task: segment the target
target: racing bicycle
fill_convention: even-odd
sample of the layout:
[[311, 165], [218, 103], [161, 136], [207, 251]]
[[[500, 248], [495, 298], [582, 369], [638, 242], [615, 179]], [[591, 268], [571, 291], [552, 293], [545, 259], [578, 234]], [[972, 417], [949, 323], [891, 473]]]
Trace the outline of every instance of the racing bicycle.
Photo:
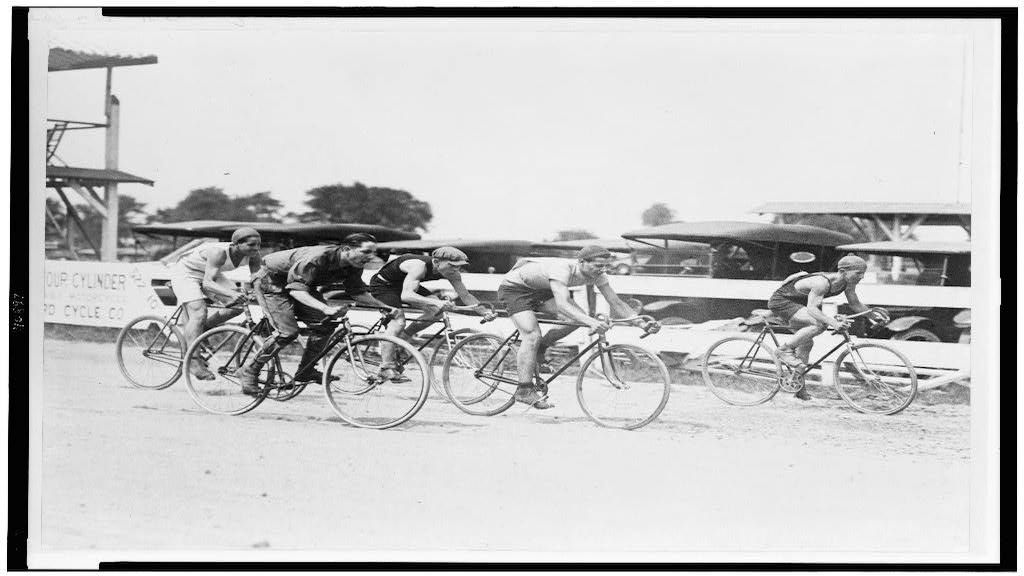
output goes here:
[[[186, 352], [185, 339], [179, 324], [186, 308], [181, 303], [169, 317], [152, 314], [140, 316], [129, 321], [119, 332], [115, 342], [117, 364], [122, 374], [133, 386], [144, 389], [159, 390], [171, 387], [182, 375], [182, 360]], [[240, 305], [245, 315], [242, 325], [251, 328], [256, 325], [247, 305]], [[212, 307], [217, 307], [208, 299], [208, 304]], [[224, 306], [229, 309], [236, 306]]]
[[[346, 316], [336, 316], [322, 321], [332, 330], [313, 359], [300, 366], [288, 361], [303, 353], [296, 342], [274, 354], [262, 367], [257, 379], [259, 393], [247, 394], [242, 391], [239, 370], [260, 351], [269, 332], [269, 320], [265, 317], [252, 329], [229, 325], [214, 328], [202, 334], [186, 351], [184, 363], [188, 367], [193, 362], [205, 362], [216, 377], [212, 380], [201, 380], [185, 370], [186, 384], [194, 402], [209, 412], [227, 415], [241, 415], [255, 408], [269, 396], [279, 400], [287, 400], [299, 395], [309, 382], [296, 380], [294, 374], [306, 373], [324, 358], [329, 358], [321, 380], [329, 405], [342, 420], [356, 427], [382, 429], [399, 425], [414, 416], [424, 404], [429, 390], [429, 373], [422, 355], [407, 342], [381, 334], [367, 334], [355, 331]], [[381, 372], [379, 347], [385, 341], [405, 352], [399, 376], [384, 377]], [[302, 336], [321, 326], [308, 325], [299, 330]]]
[[[576, 393], [580, 407], [591, 420], [602, 426], [624, 429], [640, 428], [655, 420], [666, 406], [670, 391], [670, 378], [666, 367], [654, 351], [628, 344], [609, 344], [604, 333], [599, 333], [596, 338], [559, 366], [545, 379], [538, 376], [542, 392], [546, 393], [548, 385], [577, 362], [581, 361], [577, 376]], [[445, 362], [442, 373], [442, 380], [449, 399], [460, 409], [469, 414], [487, 416], [499, 414], [511, 408], [515, 402], [514, 394], [519, 382], [516, 361], [520, 338], [518, 330], [505, 338], [485, 333], [469, 336], [455, 345]], [[598, 315], [599, 319], [611, 326], [630, 323], [638, 319], [653, 320], [650, 316], [636, 316], [614, 320]], [[579, 324], [561, 321], [548, 321], [553, 324], [583, 327]]]
[[[780, 391], [795, 392], [802, 388], [809, 373], [834, 353], [841, 350], [834, 362], [833, 381], [836, 391], [845, 402], [860, 412], [875, 414], [896, 414], [909, 406], [917, 394], [917, 375], [914, 367], [901, 352], [884, 343], [856, 341], [845, 326], [832, 332], [842, 337], [840, 342], [814, 362], [802, 367], [791, 367], [777, 359], [774, 352], [780, 343], [773, 329], [786, 326], [766, 311], [758, 315], [764, 326], [756, 336], [731, 336], [712, 344], [703, 357], [702, 370], [704, 382], [715, 395], [727, 403], [740, 406], [751, 406], [765, 403]], [[844, 317], [850, 319], [871, 313], [873, 309]]]

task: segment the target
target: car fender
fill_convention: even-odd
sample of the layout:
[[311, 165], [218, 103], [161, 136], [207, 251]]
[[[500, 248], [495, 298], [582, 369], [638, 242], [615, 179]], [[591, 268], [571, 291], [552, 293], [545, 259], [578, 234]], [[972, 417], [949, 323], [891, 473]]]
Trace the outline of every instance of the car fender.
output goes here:
[[657, 313], [665, 311], [667, 309], [677, 305], [685, 304], [685, 301], [675, 299], [673, 300], [658, 300], [644, 305], [642, 309], [644, 313]]
[[896, 319], [887, 324], [885, 327], [892, 332], [897, 333], [911, 329], [916, 325], [922, 322], [931, 322], [928, 318], [921, 316], [905, 316]]

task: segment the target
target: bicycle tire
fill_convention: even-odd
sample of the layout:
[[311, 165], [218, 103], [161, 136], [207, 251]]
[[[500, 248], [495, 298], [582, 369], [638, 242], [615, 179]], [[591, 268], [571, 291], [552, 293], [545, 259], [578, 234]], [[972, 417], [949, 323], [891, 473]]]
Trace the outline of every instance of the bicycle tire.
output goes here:
[[[905, 355], [890, 346], [879, 343], [857, 343], [849, 346], [837, 357], [834, 368], [834, 384], [839, 395], [853, 408], [863, 413], [890, 415], [901, 412], [913, 402], [917, 393], [917, 376], [916, 371]], [[871, 348], [875, 351], [866, 354]]]
[[514, 394], [516, 385], [491, 378], [484, 374], [476, 373], [488, 367], [481, 365], [494, 355], [488, 365], [492, 365], [489, 373], [517, 381], [516, 356], [512, 347], [505, 347], [503, 338], [487, 333], [481, 333], [466, 338], [456, 344], [446, 359], [442, 372], [442, 379], [447, 399], [465, 413], [481, 416], [493, 416], [508, 410], [515, 402]]
[[[167, 325], [167, 318], [156, 315], [142, 315], [131, 320], [120, 330], [116, 338], [115, 353], [120, 371], [129, 383], [138, 388], [154, 390], [160, 390], [170, 387], [181, 377], [182, 363], [185, 354], [184, 335], [176, 325]], [[162, 350], [159, 356], [151, 357], [141, 356], [149, 362], [140, 363], [139, 370], [129, 365], [133, 362], [127, 358], [135, 355], [127, 352], [129, 340], [135, 342], [134, 333], [142, 323], [148, 323], [147, 330], [155, 325], [161, 336], [167, 333], [163, 329], [169, 329], [176, 343], [172, 344], [172, 339], [168, 337], [167, 342], [173, 348], [165, 357]], [[152, 380], [143, 376], [144, 366], [156, 369], [159, 363], [168, 367]], [[153, 338], [143, 349], [147, 349], [157, 342], [155, 333]], [[177, 358], [176, 363], [172, 362], [175, 355]]]
[[252, 331], [236, 325], [223, 325], [204, 332], [187, 350], [183, 366], [187, 366], [199, 356], [213, 352], [206, 360], [210, 371], [215, 374], [215, 380], [200, 380], [185, 369], [186, 386], [194, 402], [208, 412], [224, 415], [239, 415], [250, 411], [263, 402], [269, 391], [266, 383], [272, 361], [264, 365], [258, 378], [261, 390], [258, 394], [251, 396], [243, 393], [236, 373], [243, 363], [262, 347], [263, 340]]
[[[640, 428], [651, 423], [662, 413], [669, 399], [671, 382], [668, 370], [657, 354], [645, 348], [629, 344], [615, 344], [596, 351], [584, 360], [577, 378], [577, 399], [584, 413], [597, 424], [605, 427], [631, 430]], [[592, 372], [591, 365], [600, 359], [603, 364]]]
[[[331, 358], [324, 373], [323, 387], [329, 404], [336, 414], [347, 423], [360, 428], [385, 429], [400, 425], [414, 416], [423, 407], [429, 392], [429, 369], [421, 353], [405, 341], [382, 334], [366, 334], [341, 343], [338, 350]], [[379, 378], [380, 356], [377, 351], [382, 342], [388, 342], [409, 356], [410, 361], [405, 363], [401, 376], [407, 378], [408, 382], [397, 382], [393, 379], [386, 380]], [[330, 380], [335, 373], [339, 373], [337, 382]]]
[[[447, 337], [442, 337], [440, 341], [435, 345], [431, 347], [432, 350], [428, 364], [431, 372], [431, 385], [436, 394], [445, 400], [448, 400], [448, 395], [445, 389], [441, 378], [435, 376], [435, 370], [439, 370], [443, 371], [443, 367], [454, 346]], [[466, 337], [481, 333], [480, 331], [469, 328], [462, 328], [450, 332], [451, 339], [455, 341], [455, 344]]]
[[[731, 405], [742, 406], [753, 406], [762, 404], [773, 398], [781, 388], [781, 369], [771, 346], [761, 338], [758, 344], [758, 337], [748, 336], [734, 336], [721, 339], [710, 346], [704, 355], [701, 363], [702, 377], [709, 390], [721, 400]], [[742, 367], [749, 363], [749, 370]]]

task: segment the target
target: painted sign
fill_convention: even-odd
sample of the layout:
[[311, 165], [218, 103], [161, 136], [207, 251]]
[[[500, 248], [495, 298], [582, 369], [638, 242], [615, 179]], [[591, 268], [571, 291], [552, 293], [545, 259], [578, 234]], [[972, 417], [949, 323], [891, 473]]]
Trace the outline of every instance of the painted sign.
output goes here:
[[94, 326], [121, 327], [130, 319], [146, 313], [164, 313], [164, 307], [151, 288], [153, 265], [115, 262], [86, 262], [47, 260], [44, 264], [44, 274], [43, 317], [45, 322]]

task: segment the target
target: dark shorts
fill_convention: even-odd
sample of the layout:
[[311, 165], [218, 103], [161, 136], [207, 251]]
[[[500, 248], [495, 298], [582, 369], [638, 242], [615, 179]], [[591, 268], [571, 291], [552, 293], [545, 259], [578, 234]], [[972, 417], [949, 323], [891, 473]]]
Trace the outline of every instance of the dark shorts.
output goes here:
[[532, 311], [537, 312], [545, 302], [554, 298], [553, 293], [549, 290], [533, 290], [508, 283], [502, 282], [499, 287], [497, 295], [499, 301], [503, 303], [510, 315], [525, 311]]
[[794, 315], [806, 306], [804, 306], [785, 298], [777, 298], [773, 297], [768, 301], [768, 306], [772, 313], [781, 318], [784, 322], [789, 323]]
[[[375, 285], [371, 284], [369, 287], [369, 293], [382, 302], [390, 306], [397, 307], [402, 307], [403, 303], [401, 297], [402, 287], [390, 285]], [[424, 287], [418, 286], [416, 293], [422, 296], [428, 297], [432, 296], [432, 292]]]

